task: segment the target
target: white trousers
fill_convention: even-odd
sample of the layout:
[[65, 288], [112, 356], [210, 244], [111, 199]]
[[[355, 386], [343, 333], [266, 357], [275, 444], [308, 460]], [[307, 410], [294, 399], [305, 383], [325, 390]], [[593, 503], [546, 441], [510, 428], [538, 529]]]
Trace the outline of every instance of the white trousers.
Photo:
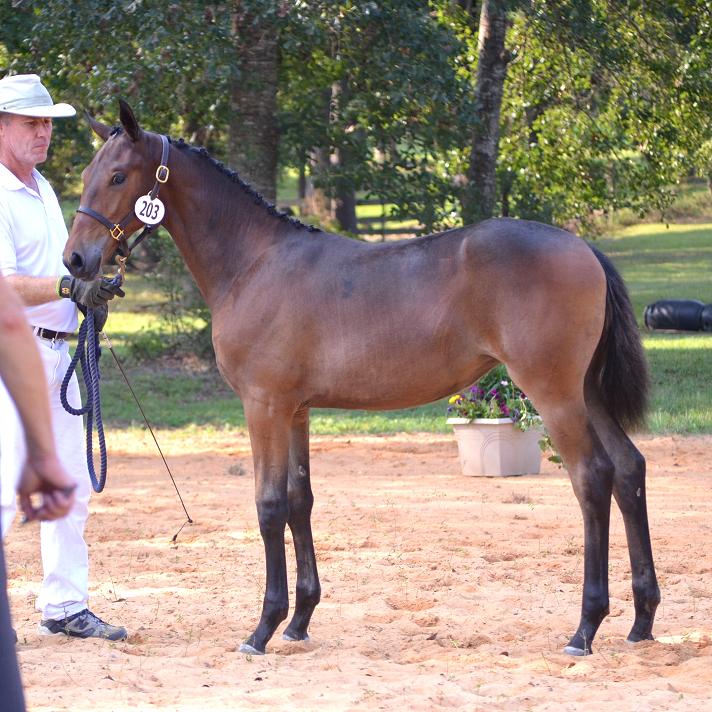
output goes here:
[[[50, 405], [56, 445], [59, 458], [67, 471], [77, 482], [75, 505], [66, 518], [50, 522], [42, 522], [40, 526], [41, 553], [44, 577], [36, 605], [43, 618], [60, 619], [87, 608], [88, 592], [88, 553], [84, 533], [91, 487], [86, 461], [83, 418], [66, 413], [60, 401], [61, 384], [71, 359], [67, 343], [63, 341], [54, 342], [36, 337], [49, 388]], [[26, 452], [24, 432], [15, 407], [4, 385], [0, 380], [0, 495], [2, 534], [4, 539], [16, 513], [16, 490]], [[75, 408], [80, 407], [80, 393], [75, 373], [68, 387], [68, 402]]]

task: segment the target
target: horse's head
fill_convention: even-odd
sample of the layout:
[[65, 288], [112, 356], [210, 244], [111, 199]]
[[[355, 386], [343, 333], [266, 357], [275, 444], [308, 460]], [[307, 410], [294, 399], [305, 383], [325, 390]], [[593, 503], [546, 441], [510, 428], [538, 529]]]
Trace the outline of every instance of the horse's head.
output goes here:
[[120, 100], [120, 127], [112, 129], [87, 115], [91, 128], [105, 143], [82, 173], [83, 187], [79, 211], [75, 217], [69, 238], [63, 254], [63, 262], [74, 276], [87, 280], [95, 278], [104, 263], [109, 263], [118, 250], [126, 247], [126, 239], [146, 222], [139, 219], [133, 211], [138, 198], [149, 193], [156, 183], [156, 169], [160, 162], [162, 141], [159, 136], [144, 131], [140, 128], [131, 108], [126, 102]]

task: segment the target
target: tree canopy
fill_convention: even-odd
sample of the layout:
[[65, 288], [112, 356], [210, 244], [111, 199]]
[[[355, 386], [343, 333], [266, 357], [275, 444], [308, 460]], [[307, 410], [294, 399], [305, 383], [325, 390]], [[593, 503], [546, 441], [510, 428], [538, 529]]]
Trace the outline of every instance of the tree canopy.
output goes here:
[[[0, 72], [38, 72], [54, 95], [109, 120], [116, 115], [116, 97], [128, 99], [146, 127], [178, 134], [204, 146], [269, 193], [275, 170], [262, 170], [268, 160], [311, 176], [329, 195], [356, 193], [377, 197], [430, 229], [462, 224], [462, 213], [481, 169], [470, 170], [479, 128], [492, 110], [477, 100], [481, 27], [481, 4], [466, 0], [231, 0], [224, 2], [193, 2], [66, 0], [3, 0], [0, 5]], [[497, 119], [498, 141], [493, 171], [494, 201], [487, 213], [533, 218], [561, 224], [575, 219], [584, 224], [592, 212], [627, 207], [642, 211], [666, 205], [673, 185], [694, 169], [709, 174], [712, 82], [712, 14], [705, 0], [642, 1], [572, 0], [504, 0], [487, 4], [505, 13], [506, 24], [500, 66], [505, 68]], [[47, 169], [60, 190], [69, 190], [92, 153], [89, 131], [79, 122], [57, 122], [58, 139]], [[251, 137], [258, 150], [256, 157], [241, 150]], [[253, 102], [263, 107], [258, 119], [247, 120]], [[267, 125], [259, 138], [254, 125]], [[260, 41], [266, 51], [254, 54]]]

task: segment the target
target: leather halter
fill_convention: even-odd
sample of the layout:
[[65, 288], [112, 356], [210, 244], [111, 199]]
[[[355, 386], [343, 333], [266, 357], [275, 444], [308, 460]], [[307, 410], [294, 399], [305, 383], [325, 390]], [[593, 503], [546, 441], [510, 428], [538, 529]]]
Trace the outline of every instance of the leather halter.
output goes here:
[[[144, 223], [144, 229], [129, 247], [128, 239], [125, 233], [125, 228], [136, 216], [132, 209], [120, 222], [113, 222], [100, 213], [89, 207], [81, 206], [76, 211], [88, 215], [103, 224], [108, 230], [111, 236], [118, 244], [117, 250], [120, 256], [119, 258], [122, 271], [125, 262], [135, 247], [147, 236], [158, 227], [160, 223], [151, 225]], [[152, 201], [158, 196], [160, 185], [167, 182], [170, 171], [167, 165], [169, 153], [169, 142], [167, 137], [161, 133], [162, 149], [161, 161], [155, 172], [155, 182], [149, 194]]]

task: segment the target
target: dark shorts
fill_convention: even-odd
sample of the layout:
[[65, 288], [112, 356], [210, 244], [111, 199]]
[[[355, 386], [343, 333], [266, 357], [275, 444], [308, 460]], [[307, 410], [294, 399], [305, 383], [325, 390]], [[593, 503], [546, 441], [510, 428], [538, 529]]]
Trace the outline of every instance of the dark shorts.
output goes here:
[[25, 712], [24, 698], [16, 653], [15, 639], [11, 623], [7, 590], [6, 572], [2, 542], [0, 537], [0, 688], [2, 699], [2, 712]]

